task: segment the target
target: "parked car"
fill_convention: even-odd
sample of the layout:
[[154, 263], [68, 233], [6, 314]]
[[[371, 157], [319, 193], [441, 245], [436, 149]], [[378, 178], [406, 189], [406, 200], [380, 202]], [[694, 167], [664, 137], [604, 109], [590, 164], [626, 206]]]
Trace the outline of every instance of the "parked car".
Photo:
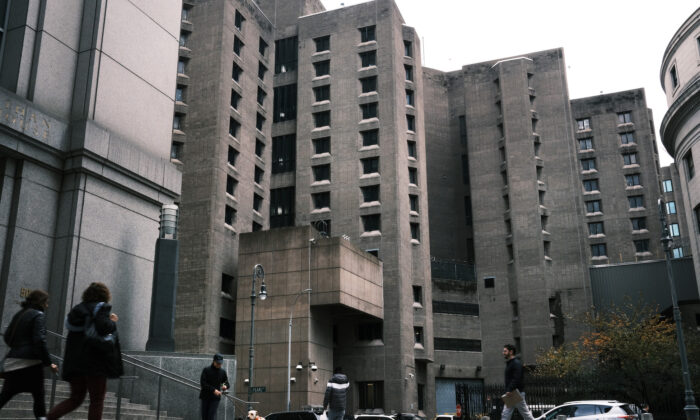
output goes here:
[[634, 412], [629, 404], [613, 400], [587, 400], [585, 401], [574, 401], [565, 403], [555, 407], [536, 419], [537, 420], [556, 420], [557, 415], [564, 415], [568, 418], [575, 417], [579, 420], [593, 420], [618, 419], [635, 420], [638, 416]]
[[380, 414], [358, 414], [360, 415], [355, 415], [355, 420], [396, 420], [396, 416], [394, 415]]
[[445, 414], [441, 414], [436, 416], [431, 420], [460, 420], [460, 416], [459, 418], [457, 415], [449, 413]]
[[280, 412], [268, 414], [265, 418], [267, 420], [319, 420], [320, 416], [316, 414], [312, 411], [291, 411], [289, 412]]

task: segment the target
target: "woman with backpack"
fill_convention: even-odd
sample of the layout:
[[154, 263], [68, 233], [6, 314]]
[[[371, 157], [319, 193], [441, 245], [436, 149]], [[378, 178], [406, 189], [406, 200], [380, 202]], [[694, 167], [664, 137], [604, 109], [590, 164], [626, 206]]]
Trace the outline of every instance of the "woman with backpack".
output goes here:
[[107, 378], [115, 378], [123, 375], [123, 369], [117, 331], [118, 316], [111, 312], [111, 295], [107, 286], [102, 283], [94, 282], [83, 293], [81, 303], [72, 308], [66, 319], [66, 328], [68, 332], [62, 374], [62, 378], [70, 383], [71, 396], [53, 408], [47, 415], [48, 420], [58, 419], [81, 405], [87, 392], [91, 396], [88, 412], [88, 420], [98, 420], [102, 418]]
[[50, 366], [55, 373], [59, 368], [51, 362], [46, 342], [45, 311], [48, 307], [49, 294], [41, 290], [33, 290], [21, 304], [22, 309], [14, 316], [4, 335], [5, 342], [10, 348], [3, 365], [5, 381], [0, 396], [0, 409], [17, 393], [28, 392], [32, 394], [34, 403], [33, 408], [34, 415], [39, 419], [45, 419], [46, 411], [44, 399], [44, 366]]

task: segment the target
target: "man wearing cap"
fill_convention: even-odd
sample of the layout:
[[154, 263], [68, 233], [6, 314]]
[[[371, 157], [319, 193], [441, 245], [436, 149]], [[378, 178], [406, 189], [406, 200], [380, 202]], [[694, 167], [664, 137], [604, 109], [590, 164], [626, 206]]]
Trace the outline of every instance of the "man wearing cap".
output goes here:
[[202, 420], [215, 420], [218, 407], [221, 398], [222, 392], [227, 390], [229, 386], [227, 374], [225, 370], [221, 369], [223, 361], [223, 356], [218, 353], [214, 355], [212, 364], [203, 369], [200, 380], [201, 389], [199, 397], [201, 400], [201, 412]]

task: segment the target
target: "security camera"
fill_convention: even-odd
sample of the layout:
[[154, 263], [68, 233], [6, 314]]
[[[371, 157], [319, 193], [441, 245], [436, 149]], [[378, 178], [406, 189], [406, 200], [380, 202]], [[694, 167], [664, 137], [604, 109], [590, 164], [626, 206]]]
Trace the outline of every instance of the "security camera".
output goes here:
[[412, 379], [416, 376], [412, 373], [409, 373], [408, 375], [410, 379]]
[[302, 363], [300, 362], [296, 365], [295, 369], [298, 371], [301, 371], [303, 368]]
[[290, 382], [292, 383], [296, 383], [296, 378], [294, 377], [290, 377]]
[[249, 379], [247, 378], [244, 379], [244, 384], [248, 385], [249, 383]]
[[311, 366], [310, 367], [311, 371], [316, 372], [318, 369], [317, 365], [315, 363], [311, 362]]

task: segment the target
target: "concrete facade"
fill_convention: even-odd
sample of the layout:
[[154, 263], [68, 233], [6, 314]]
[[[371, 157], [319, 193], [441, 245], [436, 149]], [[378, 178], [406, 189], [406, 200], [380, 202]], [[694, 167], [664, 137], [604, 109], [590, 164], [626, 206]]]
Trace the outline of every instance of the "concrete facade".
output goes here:
[[[660, 130], [663, 143], [666, 149], [675, 160], [680, 180], [675, 187], [681, 190], [685, 206], [685, 221], [689, 231], [690, 247], [693, 255], [699, 255], [700, 249], [699, 234], [700, 210], [700, 182], [695, 169], [695, 162], [700, 162], [700, 71], [697, 64], [700, 59], [700, 9], [698, 9], [684, 22], [670, 41], [664, 54], [660, 73], [661, 85], [665, 92], [669, 108], [661, 123]], [[694, 257], [696, 279], [700, 279], [700, 260]]]
[[[686, 205], [680, 188], [681, 180], [676, 163], [672, 163], [671, 165], [660, 168], [660, 172], [661, 190], [667, 217], [667, 223], [671, 233], [676, 233], [676, 228], [680, 236], [672, 236], [673, 241], [672, 254], [673, 258], [678, 258], [692, 256], [690, 229], [686, 222]], [[672, 225], [677, 225], [677, 228]]]
[[65, 313], [80, 300], [83, 289], [93, 281], [105, 282], [112, 291], [114, 309], [120, 316], [119, 328], [123, 350], [143, 350], [149, 333], [142, 323], [149, 318], [154, 252], [162, 204], [173, 204], [180, 192], [180, 174], [168, 158], [175, 75], [161, 69], [176, 64], [179, 8], [166, 1], [146, 2], [60, 2], [23, 1], [8, 2], [7, 25], [3, 31], [0, 71], [0, 163], [2, 178], [0, 185], [0, 245], [2, 262], [0, 271], [1, 323], [6, 325], [17, 308], [16, 304], [30, 289], [46, 289], [52, 297], [47, 319], [47, 329], [62, 333]]
[[[584, 233], [588, 240], [587, 248], [591, 265], [641, 261], [653, 259], [663, 259], [664, 253], [660, 243], [661, 228], [658, 215], [657, 200], [660, 196], [658, 155], [651, 112], [647, 107], [643, 89], [634, 90], [572, 100], [571, 105], [574, 121], [578, 167], [584, 204]], [[601, 245], [605, 247], [605, 255], [593, 255], [594, 248]], [[595, 181], [598, 187], [591, 191], [585, 189], [587, 181]], [[591, 208], [594, 201], [598, 203], [598, 208]]]
[[[291, 385], [291, 410], [297, 410], [307, 405], [321, 405], [328, 380], [332, 375], [334, 366], [342, 366], [344, 371], [354, 383], [367, 379], [372, 379], [370, 361], [373, 351], [381, 343], [355, 340], [358, 329], [369, 323], [380, 323], [383, 316], [382, 264], [378, 259], [339, 237], [333, 238], [316, 237], [315, 230], [309, 226], [291, 228], [283, 228], [241, 235], [240, 269], [237, 295], [236, 352], [238, 359], [237, 389], [239, 398], [246, 399], [249, 361], [246, 356], [250, 341], [250, 297], [252, 273], [251, 267], [261, 263], [265, 270], [265, 281], [270, 298], [263, 301], [257, 300], [255, 314], [255, 366], [253, 386], [265, 386], [267, 392], [253, 395], [267, 413], [286, 410], [288, 332], [290, 316], [292, 321], [291, 356], [291, 376], [296, 379]], [[358, 404], [357, 390], [349, 393], [348, 412], [354, 412]], [[295, 369], [298, 363], [304, 367], [301, 371]], [[311, 370], [312, 363], [319, 368], [315, 371]], [[310, 294], [304, 293], [304, 289], [312, 289]], [[258, 279], [256, 294], [261, 286]]]

